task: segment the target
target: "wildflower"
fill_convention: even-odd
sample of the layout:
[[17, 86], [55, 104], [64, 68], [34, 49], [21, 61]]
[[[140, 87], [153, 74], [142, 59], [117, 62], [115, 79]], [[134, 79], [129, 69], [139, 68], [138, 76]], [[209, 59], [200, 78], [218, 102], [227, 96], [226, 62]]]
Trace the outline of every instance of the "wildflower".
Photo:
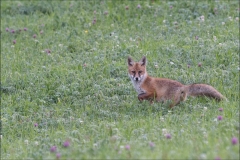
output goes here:
[[236, 17], [236, 21], [239, 21], [239, 17]]
[[187, 67], [190, 68], [190, 64], [188, 64]]
[[124, 149], [124, 145], [123, 147], [121, 144], [120, 149]]
[[222, 22], [222, 25], [225, 25], [225, 22]]
[[138, 3], [137, 8], [139, 8], [140, 10], [141, 7], [140, 3], [139, 5]]
[[130, 145], [126, 145], [125, 148], [126, 150], [130, 150]]
[[125, 9], [128, 10], [129, 8], [130, 7], [126, 6]]
[[175, 64], [173, 63], [175, 62], [170, 62], [171, 65]]
[[16, 44], [16, 40], [13, 40], [13, 44]]
[[222, 112], [223, 110], [223, 108], [219, 108], [219, 111]]
[[38, 123], [35, 123], [34, 126], [37, 127], [38, 127]]
[[154, 148], [155, 146], [155, 144], [153, 142], [149, 142], [149, 144], [150, 148]]
[[217, 40], [216, 36], [213, 36], [214, 41], [216, 41]]
[[204, 22], [205, 18], [203, 15], [201, 16], [200, 17], [200, 21], [203, 22]]
[[205, 110], [207, 110], [207, 107], [202, 108]]
[[56, 146], [53, 146], [50, 148], [50, 152], [56, 152], [57, 148]]
[[2, 135], [0, 135], [0, 139], [2, 139]]
[[165, 134], [167, 133], [167, 129], [163, 128], [162, 130], [162, 134], [166, 135]]
[[172, 9], [172, 6], [170, 6], [170, 9]]
[[230, 16], [227, 18], [231, 21], [232, 21], [232, 17]]
[[35, 141], [34, 143], [37, 147], [39, 145], [38, 141]]
[[69, 139], [68, 141], [67, 139], [63, 144], [64, 147], [69, 147], [70, 143]]
[[7, 33], [9, 30], [9, 28], [6, 28]]
[[57, 152], [56, 157], [58, 160], [61, 156], [61, 154], [59, 153], [58, 154]]
[[40, 34], [43, 34], [43, 30], [42, 31], [41, 29]]
[[104, 15], [108, 15], [108, 11], [106, 11], [105, 10]]
[[62, 47], [63, 45], [64, 44], [59, 44], [59, 47]]
[[24, 142], [27, 146], [28, 144], [28, 140], [25, 140]]
[[92, 22], [92, 24], [95, 24], [96, 23], [96, 19], [95, 18]]
[[220, 121], [224, 118], [223, 117], [219, 115], [217, 118], [218, 121]]
[[51, 53], [51, 50], [47, 49], [44, 51], [49, 54]]
[[237, 137], [233, 137], [232, 140], [232, 144], [235, 145], [238, 143], [238, 138]]
[[195, 39], [198, 40], [200, 38], [197, 36], [195, 36]]
[[206, 154], [201, 154], [200, 157], [200, 159], [206, 159], [207, 158]]
[[171, 139], [171, 134], [167, 134], [164, 136], [168, 139]]
[[166, 23], [166, 20], [163, 20], [163, 23]]
[[11, 30], [11, 33], [15, 33], [15, 30]]
[[85, 30], [85, 33], [88, 33], [88, 30]]
[[198, 67], [201, 67], [202, 65], [202, 63], [200, 61], [198, 64]]
[[217, 157], [213, 160], [221, 160], [221, 158], [219, 157]]
[[24, 31], [27, 31], [29, 29], [25, 28], [24, 27]]

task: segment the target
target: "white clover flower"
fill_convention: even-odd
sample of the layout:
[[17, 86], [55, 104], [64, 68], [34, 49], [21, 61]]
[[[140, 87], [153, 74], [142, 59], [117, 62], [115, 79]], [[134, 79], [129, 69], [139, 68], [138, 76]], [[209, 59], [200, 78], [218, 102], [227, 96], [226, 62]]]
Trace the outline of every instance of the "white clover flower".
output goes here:
[[213, 40], [216, 41], [217, 40], [216, 36], [213, 36]]
[[24, 142], [27, 146], [28, 144], [28, 140], [25, 140]]
[[170, 62], [171, 65], [175, 64], [173, 63], [175, 62]]
[[206, 159], [207, 158], [206, 154], [201, 154], [200, 157], [200, 159]]
[[96, 143], [94, 143], [93, 146], [96, 147], [99, 145]]
[[222, 25], [225, 25], [225, 22], [222, 22]]
[[37, 147], [39, 145], [38, 141], [35, 141], [34, 143]]
[[162, 131], [163, 136], [164, 135], [167, 134], [167, 129], [163, 128]]
[[202, 108], [205, 110], [207, 110], [207, 107]]
[[166, 20], [163, 20], [163, 23], [166, 23]]

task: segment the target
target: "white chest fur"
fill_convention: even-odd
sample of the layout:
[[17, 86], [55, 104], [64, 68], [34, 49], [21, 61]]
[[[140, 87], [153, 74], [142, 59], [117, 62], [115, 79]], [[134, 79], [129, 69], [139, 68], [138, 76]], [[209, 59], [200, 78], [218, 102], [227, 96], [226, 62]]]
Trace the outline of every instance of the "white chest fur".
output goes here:
[[133, 85], [135, 89], [138, 94], [145, 93], [145, 90], [141, 88], [141, 86], [143, 82], [144, 81], [146, 76], [144, 75], [141, 79], [140, 81], [133, 80], [135, 79], [130, 75], [128, 76], [130, 77], [132, 84], [133, 82]]
[[141, 87], [142, 82], [138, 81], [135, 81], [131, 79], [132, 82], [135, 89], [138, 94], [145, 93], [145, 92]]

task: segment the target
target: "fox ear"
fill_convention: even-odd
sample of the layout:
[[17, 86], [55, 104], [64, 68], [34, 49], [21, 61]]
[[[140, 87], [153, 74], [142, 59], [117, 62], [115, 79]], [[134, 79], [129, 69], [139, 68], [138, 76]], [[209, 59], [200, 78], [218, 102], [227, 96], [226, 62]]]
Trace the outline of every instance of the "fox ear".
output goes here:
[[133, 66], [134, 61], [133, 61], [131, 57], [128, 57], [128, 66]]
[[146, 65], [147, 62], [146, 57], [147, 56], [143, 56], [143, 57], [140, 61], [141, 66], [142, 66]]

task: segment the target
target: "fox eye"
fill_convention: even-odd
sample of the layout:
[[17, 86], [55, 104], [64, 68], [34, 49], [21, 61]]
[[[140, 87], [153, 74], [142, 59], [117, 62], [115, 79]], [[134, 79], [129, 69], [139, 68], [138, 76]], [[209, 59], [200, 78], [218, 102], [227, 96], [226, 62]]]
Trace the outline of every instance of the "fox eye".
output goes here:
[[140, 74], [143, 72], [141, 71], [137, 72]]
[[135, 74], [135, 71], [132, 71], [133, 74]]

